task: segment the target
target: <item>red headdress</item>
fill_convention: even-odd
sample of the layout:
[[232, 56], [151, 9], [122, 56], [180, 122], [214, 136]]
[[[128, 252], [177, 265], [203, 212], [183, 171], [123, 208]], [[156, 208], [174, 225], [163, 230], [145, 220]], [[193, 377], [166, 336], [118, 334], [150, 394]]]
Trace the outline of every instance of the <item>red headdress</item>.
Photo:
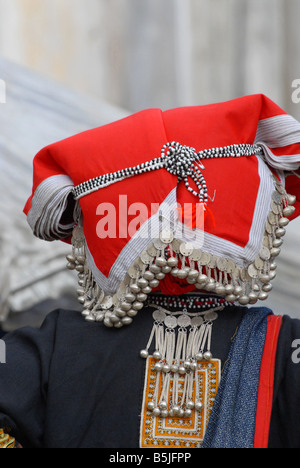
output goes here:
[[73, 254], [68, 257], [70, 267], [79, 271], [79, 298], [84, 306], [84, 313], [89, 320], [105, 320], [106, 325], [119, 327], [130, 322], [133, 316], [142, 308], [148, 293], [156, 289], [174, 294], [194, 289], [212, 291], [232, 302], [238, 301], [242, 304], [252, 304], [267, 297], [276, 266], [274, 261], [280, 249], [288, 220], [300, 215], [300, 124], [265, 96], [254, 95], [223, 103], [204, 106], [180, 108], [163, 112], [157, 109], [146, 110], [119, 121], [75, 136], [44, 148], [35, 158], [33, 192], [25, 207], [29, 223], [35, 235], [45, 240], [73, 240]]

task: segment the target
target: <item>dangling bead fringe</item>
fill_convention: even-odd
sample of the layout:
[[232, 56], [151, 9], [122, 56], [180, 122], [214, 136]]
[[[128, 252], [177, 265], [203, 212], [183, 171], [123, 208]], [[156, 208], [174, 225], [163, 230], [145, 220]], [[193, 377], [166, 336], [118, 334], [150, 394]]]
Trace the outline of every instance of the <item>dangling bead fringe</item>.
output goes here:
[[[156, 375], [155, 389], [153, 395], [153, 400], [148, 403], [148, 410], [158, 417], [166, 418], [170, 416], [186, 417], [190, 418], [193, 410], [200, 412], [203, 408], [203, 404], [195, 392], [196, 373], [202, 361], [210, 361], [213, 357], [211, 351], [211, 343], [213, 322], [218, 318], [217, 311], [223, 310], [224, 306], [212, 310], [198, 313], [188, 313], [186, 309], [179, 312], [171, 313], [161, 307], [153, 312], [154, 323], [147, 346], [140, 354], [142, 358], [147, 359], [152, 345], [156, 346], [152, 356], [156, 361], [154, 368]], [[182, 392], [182, 380], [184, 382]]]

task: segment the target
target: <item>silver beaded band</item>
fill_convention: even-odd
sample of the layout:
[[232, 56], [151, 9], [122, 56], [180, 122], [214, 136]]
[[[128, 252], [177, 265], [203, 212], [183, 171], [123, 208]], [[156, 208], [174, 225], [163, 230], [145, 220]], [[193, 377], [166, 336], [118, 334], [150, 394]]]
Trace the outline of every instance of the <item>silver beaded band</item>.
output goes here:
[[[208, 198], [207, 191], [206, 182], [201, 170], [205, 169], [201, 161], [206, 159], [249, 156], [258, 155], [262, 155], [263, 151], [262, 147], [258, 145], [242, 144], [204, 150], [196, 152], [194, 148], [184, 146], [177, 142], [172, 142], [163, 146], [160, 157], [133, 167], [100, 176], [82, 183], [73, 189], [73, 196], [77, 200], [100, 189], [115, 183], [137, 175], [161, 169], [165, 169], [170, 173], [178, 177], [178, 180], [184, 180], [187, 190], [199, 198], [202, 203], [206, 203]], [[197, 186], [199, 192], [190, 187], [188, 177], [192, 178]]]

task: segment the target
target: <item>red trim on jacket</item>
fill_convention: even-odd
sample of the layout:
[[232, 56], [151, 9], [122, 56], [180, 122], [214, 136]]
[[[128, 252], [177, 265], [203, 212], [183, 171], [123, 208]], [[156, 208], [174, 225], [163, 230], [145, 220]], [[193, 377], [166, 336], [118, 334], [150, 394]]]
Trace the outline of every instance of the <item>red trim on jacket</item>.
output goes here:
[[254, 448], [268, 448], [269, 434], [273, 401], [273, 391], [276, 355], [279, 334], [282, 322], [282, 317], [273, 315], [268, 317], [268, 326], [264, 350], [262, 359], [259, 383], [256, 420], [256, 425], [254, 441]]

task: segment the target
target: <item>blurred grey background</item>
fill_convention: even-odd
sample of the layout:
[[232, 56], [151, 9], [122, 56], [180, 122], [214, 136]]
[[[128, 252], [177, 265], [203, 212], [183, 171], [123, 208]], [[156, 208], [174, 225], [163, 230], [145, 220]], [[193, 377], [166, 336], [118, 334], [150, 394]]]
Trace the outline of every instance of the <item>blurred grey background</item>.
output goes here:
[[[0, 0], [0, 271], [0, 315], [4, 329], [11, 329], [29, 322], [38, 325], [43, 315], [58, 304], [72, 304], [76, 277], [65, 269], [64, 255], [68, 249], [58, 243], [47, 244], [33, 238], [22, 213], [23, 205], [30, 193], [32, 180], [32, 158], [43, 146], [81, 131], [107, 123], [144, 108], [155, 107], [166, 109], [178, 106], [199, 105], [228, 100], [247, 94], [264, 93], [300, 121], [300, 104], [295, 97], [296, 86], [300, 87], [300, 0]], [[290, 225], [281, 257], [272, 295], [267, 304], [277, 313], [300, 317], [300, 223], [297, 219]]]

